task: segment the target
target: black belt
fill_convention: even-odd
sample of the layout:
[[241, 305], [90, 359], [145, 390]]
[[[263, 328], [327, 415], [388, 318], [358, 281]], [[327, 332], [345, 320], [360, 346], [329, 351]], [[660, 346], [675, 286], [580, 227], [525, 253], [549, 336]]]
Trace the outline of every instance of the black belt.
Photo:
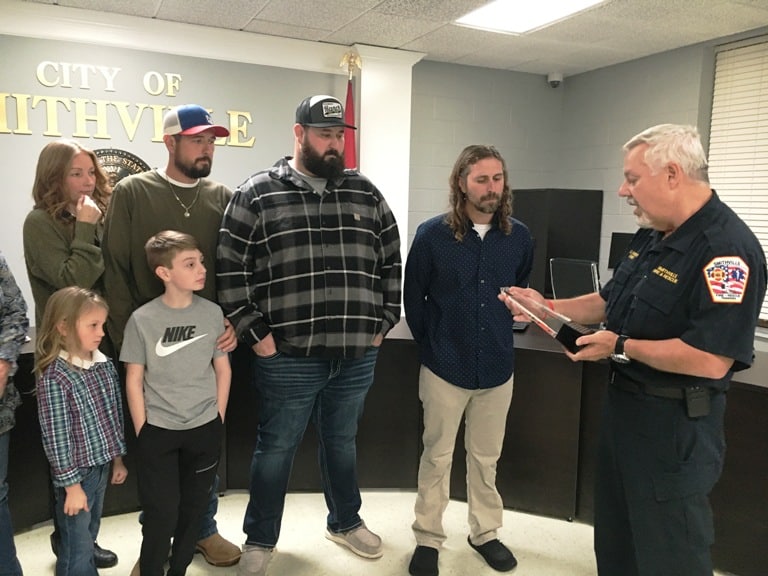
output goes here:
[[663, 387], [640, 383], [634, 381], [620, 374], [620, 373], [612, 369], [610, 379], [610, 384], [623, 391], [634, 393], [643, 393], [649, 395], [668, 399], [681, 400], [685, 398], [685, 392], [683, 388], [675, 387]]

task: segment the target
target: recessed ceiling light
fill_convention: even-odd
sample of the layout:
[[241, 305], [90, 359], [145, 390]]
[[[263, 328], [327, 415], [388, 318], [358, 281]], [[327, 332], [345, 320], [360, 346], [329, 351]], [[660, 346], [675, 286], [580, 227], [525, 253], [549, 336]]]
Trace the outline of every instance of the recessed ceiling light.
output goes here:
[[588, 8], [601, 3], [606, 0], [535, 0], [531, 2], [520, 0], [495, 0], [455, 20], [459, 25], [503, 33], [520, 34], [546, 26]]

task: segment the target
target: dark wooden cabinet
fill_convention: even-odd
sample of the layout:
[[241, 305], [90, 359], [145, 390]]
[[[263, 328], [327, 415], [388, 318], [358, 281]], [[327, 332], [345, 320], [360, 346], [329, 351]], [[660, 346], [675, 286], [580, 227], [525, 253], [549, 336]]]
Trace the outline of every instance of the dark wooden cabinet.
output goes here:
[[[589, 523], [593, 522], [593, 488], [600, 414], [608, 378], [608, 363], [572, 363], [552, 340], [534, 327], [516, 338], [516, 368], [514, 390], [501, 460], [497, 472], [497, 484], [506, 508]], [[722, 477], [711, 495], [717, 533], [713, 553], [716, 568], [745, 576], [762, 575], [768, 562], [768, 551], [763, 544], [768, 538], [768, 424], [763, 416], [768, 410], [768, 388], [734, 382], [728, 396], [726, 416], [727, 456]], [[413, 340], [386, 339], [382, 347], [358, 436], [358, 463], [361, 489], [388, 488], [415, 490], [421, 445], [422, 416], [418, 395], [419, 350]], [[31, 373], [31, 353], [20, 358], [19, 388], [27, 392], [17, 414], [17, 427], [12, 431], [9, 469], [10, 507], [17, 532], [49, 519], [47, 462], [41, 444]], [[236, 352], [220, 477], [223, 488], [247, 489], [257, 422], [258, 399], [251, 386], [250, 349]], [[290, 487], [292, 491], [321, 491], [317, 460], [317, 441], [311, 424], [296, 456]], [[129, 453], [129, 484], [107, 488], [105, 515], [136, 510], [135, 469]], [[457, 437], [452, 473], [451, 497], [466, 499], [463, 429]]]
[[535, 246], [533, 271], [530, 280], [530, 286], [548, 296], [552, 294], [548, 261], [554, 257], [574, 258], [599, 261], [602, 218], [603, 190], [586, 190], [543, 188], [513, 190], [513, 216], [528, 226], [534, 239]]

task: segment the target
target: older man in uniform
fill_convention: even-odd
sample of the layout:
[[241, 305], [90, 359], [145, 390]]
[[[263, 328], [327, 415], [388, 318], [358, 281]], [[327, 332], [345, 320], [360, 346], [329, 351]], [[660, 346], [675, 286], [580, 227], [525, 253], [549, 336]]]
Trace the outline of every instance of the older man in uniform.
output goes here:
[[[581, 323], [606, 322], [606, 329], [576, 340], [583, 348], [570, 358], [591, 361], [611, 357], [611, 376], [601, 426], [595, 497], [595, 549], [600, 576], [711, 576], [713, 571], [710, 550], [715, 535], [708, 495], [721, 475], [725, 448], [723, 424], [727, 389], [733, 373], [752, 364], [754, 331], [766, 288], [766, 262], [760, 243], [744, 222], [709, 188], [707, 160], [695, 127], [666, 124], [647, 129], [625, 143], [624, 180], [618, 194], [626, 199], [641, 226], [612, 279], [600, 292], [564, 300], [544, 300], [538, 293], [527, 289], [510, 289], [512, 297], [537, 301]], [[519, 312], [514, 303], [506, 298], [509, 309]]]

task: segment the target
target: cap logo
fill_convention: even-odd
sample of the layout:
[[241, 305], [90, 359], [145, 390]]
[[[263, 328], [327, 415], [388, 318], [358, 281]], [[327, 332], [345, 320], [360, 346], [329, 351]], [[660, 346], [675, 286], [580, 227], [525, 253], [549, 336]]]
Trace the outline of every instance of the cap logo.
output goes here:
[[322, 103], [323, 117], [328, 118], [334, 118], [343, 119], [343, 110], [341, 104], [337, 102], [327, 101]]

